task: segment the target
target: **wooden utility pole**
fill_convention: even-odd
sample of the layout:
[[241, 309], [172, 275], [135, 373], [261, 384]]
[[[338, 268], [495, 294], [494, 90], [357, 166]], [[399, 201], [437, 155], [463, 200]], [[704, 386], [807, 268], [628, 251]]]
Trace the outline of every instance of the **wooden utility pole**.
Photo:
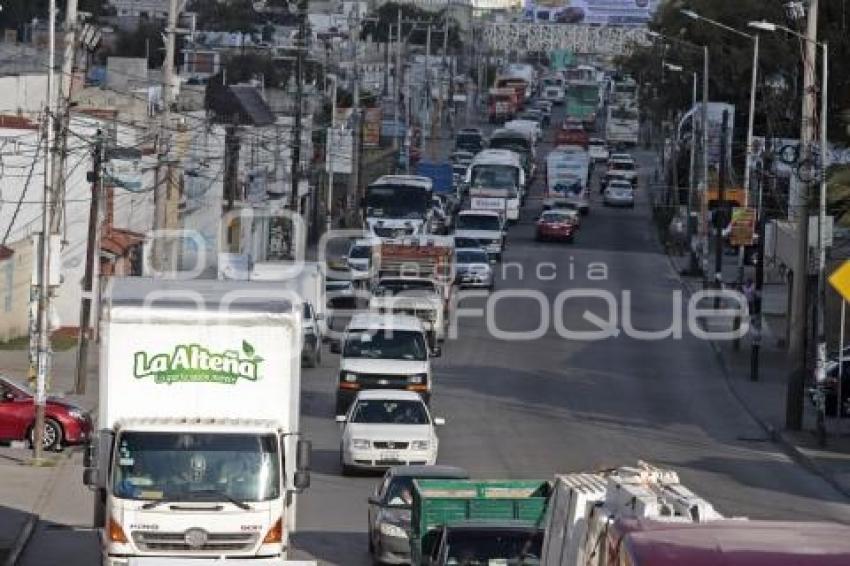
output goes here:
[[102, 171], [105, 149], [103, 132], [99, 129], [96, 134], [97, 138], [92, 154], [93, 168], [87, 174], [87, 180], [91, 185], [91, 196], [88, 231], [87, 248], [80, 317], [74, 393], [79, 394], [85, 393], [86, 385], [88, 353], [88, 346], [91, 335], [91, 315], [93, 300], [95, 293], [95, 274], [99, 253], [98, 246], [99, 240], [98, 235], [100, 228], [100, 204], [103, 193]]

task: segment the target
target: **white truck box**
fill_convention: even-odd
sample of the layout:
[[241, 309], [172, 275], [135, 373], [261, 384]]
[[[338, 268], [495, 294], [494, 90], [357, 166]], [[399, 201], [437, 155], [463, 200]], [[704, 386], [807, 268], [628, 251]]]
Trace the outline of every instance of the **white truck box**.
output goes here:
[[[239, 281], [181, 281], [140, 278], [115, 278], [110, 281], [102, 303], [98, 439], [86, 456], [85, 482], [95, 490], [96, 526], [104, 528], [104, 565], [124, 565], [128, 557], [176, 556], [175, 563], [185, 563], [187, 558], [230, 557], [255, 559], [259, 565], [284, 559], [289, 533], [295, 529], [296, 493], [305, 486], [306, 444], [299, 443], [300, 393], [300, 311], [273, 285]], [[204, 447], [239, 441], [235, 454], [257, 463], [259, 469], [239, 476], [252, 478], [252, 485], [264, 485], [268, 496], [250, 495], [231, 500], [231, 484], [239, 474], [227, 472], [227, 452], [206, 452]], [[280, 542], [263, 543], [280, 518]], [[232, 538], [226, 551], [215, 547]], [[186, 472], [191, 478], [176, 478], [175, 472]], [[265, 474], [280, 481], [259, 480]], [[120, 474], [124, 483], [112, 483]], [[180, 441], [166, 445], [164, 439]]]
[[292, 291], [297, 294], [300, 300], [308, 302], [313, 306], [315, 312], [321, 315], [316, 319], [322, 336], [326, 336], [328, 331], [327, 324], [328, 317], [324, 267], [318, 262], [294, 262], [270, 261], [254, 263], [250, 277], [250, 281], [269, 283], [281, 283], [284, 288]]

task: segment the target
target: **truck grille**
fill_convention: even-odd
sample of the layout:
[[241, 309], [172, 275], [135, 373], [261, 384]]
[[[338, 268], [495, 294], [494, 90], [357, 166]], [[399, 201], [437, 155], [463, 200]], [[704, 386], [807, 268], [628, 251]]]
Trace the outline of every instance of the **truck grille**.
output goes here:
[[407, 386], [408, 382], [407, 376], [376, 374], [358, 374], [358, 381], [362, 389], [403, 389]]
[[376, 226], [373, 230], [378, 237], [385, 238], [397, 238], [414, 234], [414, 227], [386, 227]]
[[207, 533], [206, 543], [198, 547], [190, 546], [185, 539], [185, 533], [149, 531], [132, 531], [132, 538], [139, 550], [145, 552], [159, 552], [164, 551], [210, 553], [214, 553], [252, 550], [257, 543], [258, 533]]

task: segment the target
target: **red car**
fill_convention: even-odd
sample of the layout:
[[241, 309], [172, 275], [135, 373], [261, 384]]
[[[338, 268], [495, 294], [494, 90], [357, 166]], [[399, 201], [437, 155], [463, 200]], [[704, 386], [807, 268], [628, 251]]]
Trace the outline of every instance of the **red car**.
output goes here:
[[[33, 392], [21, 383], [0, 374], [0, 440], [5, 442], [26, 440], [32, 443], [32, 430], [35, 420], [35, 407], [33, 403]], [[88, 440], [92, 431], [91, 417], [82, 409], [64, 400], [49, 396], [45, 408], [45, 426], [43, 438], [43, 447], [47, 450], [59, 450], [65, 444], [81, 444]]]
[[562, 210], [548, 210], [543, 213], [538, 220], [536, 226], [536, 240], [540, 241], [547, 240], [555, 240], [572, 242], [578, 227], [576, 219], [572, 213]]

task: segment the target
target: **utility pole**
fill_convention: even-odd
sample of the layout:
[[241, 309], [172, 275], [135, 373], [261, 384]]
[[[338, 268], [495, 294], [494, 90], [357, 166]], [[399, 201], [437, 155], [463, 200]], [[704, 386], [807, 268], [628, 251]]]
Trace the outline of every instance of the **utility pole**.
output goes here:
[[[303, 91], [303, 69], [304, 55], [307, 45], [306, 8], [306, 0], [299, 0], [298, 7], [298, 38], [296, 46], [296, 58], [295, 77], [296, 87], [293, 123], [291, 159], [291, 188], [289, 208], [295, 214], [300, 213], [299, 198], [300, 165], [301, 157], [302, 117]], [[296, 237], [293, 224], [290, 238]], [[295, 249], [295, 242], [291, 240], [291, 250]]]
[[[51, 88], [59, 88], [59, 99], [54, 110], [58, 118], [54, 123], [59, 146], [57, 150], [50, 158], [54, 160], [52, 167], [52, 185], [57, 195], [64, 194], [63, 190], [65, 178], [64, 174], [67, 149], [67, 135], [70, 119], [70, 98], [76, 52], [76, 36], [78, 5], [78, 0], [67, 0], [65, 14], [64, 48], [62, 69], [57, 83]], [[55, 214], [52, 220], [51, 227], [52, 232], [58, 232], [62, 214]], [[57, 206], [63, 206], [62, 202], [57, 201]]]
[[47, 107], [46, 126], [47, 130], [46, 141], [48, 151], [53, 152], [45, 161], [44, 188], [40, 243], [40, 254], [38, 310], [38, 333], [36, 391], [33, 398], [36, 416], [33, 431], [33, 465], [43, 465], [43, 440], [45, 420], [46, 388], [51, 360], [51, 347], [49, 331], [50, 285], [50, 258], [52, 254], [51, 235], [51, 226], [53, 222], [55, 190], [53, 183], [52, 169], [55, 162], [54, 157], [57, 150], [55, 135], [55, 112], [57, 105], [55, 83], [55, 44], [56, 0], [50, 0], [48, 21], [49, 29], [49, 45], [47, 83]]
[[[725, 227], [727, 218], [726, 211], [725, 194], [726, 172], [726, 161], [725, 157], [727, 149], [728, 121], [728, 112], [724, 110], [722, 119], [720, 149], [720, 157], [718, 177], [718, 198], [719, 204], [715, 216], [715, 269], [714, 286], [719, 292], [722, 288], [722, 262], [724, 242], [723, 241], [723, 228]], [[718, 309], [720, 305], [720, 298], [717, 294], [714, 299], [714, 308]]]
[[688, 246], [689, 262], [688, 272], [692, 274], [696, 273], [696, 255], [694, 251], [692, 243], [691, 224], [691, 218], [694, 194], [696, 187], [696, 169], [695, 171], [696, 158], [697, 128], [696, 111], [698, 87], [698, 76], [696, 72], [693, 72], [692, 99], [692, 113], [691, 120], [692, 128], [691, 143], [689, 159], [689, 186], [687, 202], [686, 233], [686, 242]]
[[85, 393], [86, 387], [88, 352], [88, 344], [91, 337], [91, 313], [93, 301], [95, 294], [95, 271], [97, 264], [100, 223], [100, 205], [103, 187], [102, 178], [102, 171], [105, 149], [103, 131], [98, 129], [96, 136], [96, 142], [92, 154], [93, 168], [87, 174], [87, 180], [91, 185], [91, 200], [90, 207], [86, 259], [83, 286], [83, 295], [81, 305], [74, 391], [77, 395]]
[[397, 12], [397, 29], [396, 48], [395, 77], [393, 85], [394, 89], [394, 126], [395, 130], [394, 145], [394, 149], [398, 152], [400, 148], [400, 144], [404, 142], [399, 137], [399, 120], [400, 86], [403, 74], [402, 63], [402, 11], [400, 7]]
[[360, 112], [360, 79], [358, 58], [359, 54], [359, 20], [356, 25], [349, 24], [349, 39], [352, 43], [353, 51], [353, 101], [352, 124], [352, 171], [349, 177], [348, 195], [346, 201], [349, 215], [353, 217], [360, 192], [360, 178], [362, 138], [362, 122]]
[[764, 174], [764, 166], [762, 166], [758, 179], [757, 224], [758, 241], [757, 246], [757, 260], [755, 276], [755, 289], [753, 295], [753, 311], [751, 317], [751, 358], [750, 381], [759, 381], [759, 366], [760, 346], [762, 330], [762, 295], [764, 283], [765, 221], [762, 211], [762, 203], [763, 185], [765, 181]]
[[703, 187], [702, 191], [700, 212], [701, 216], [701, 223], [704, 227], [703, 231], [702, 246], [703, 267], [704, 286], [707, 286], [708, 262], [708, 254], [709, 250], [708, 237], [708, 229], [706, 221], [707, 207], [707, 197], [709, 189], [709, 130], [708, 115], [709, 93], [709, 54], [708, 47], [706, 44], [703, 48], [704, 69], [703, 72], [703, 96], [702, 119], [702, 155], [703, 159], [702, 168], [702, 181]]
[[[165, 54], [162, 69], [162, 94], [163, 108], [158, 125], [157, 144], [157, 164], [155, 174], [154, 197], [154, 230], [167, 230], [167, 213], [172, 179], [170, 165], [167, 165], [169, 154], [171, 118], [171, 107], [174, 101], [174, 58], [175, 54], [178, 12], [178, 0], [170, 0], [168, 22], [166, 31]], [[158, 272], [174, 271], [171, 242], [165, 242], [162, 236], [158, 234], [153, 240], [153, 265]]]
[[[808, 275], [808, 188], [804, 181], [799, 180], [800, 188], [791, 202], [789, 208], [796, 216], [797, 251], [792, 276], [792, 301], [790, 317], [790, 330], [789, 359], [792, 369], [787, 385], [786, 402], [786, 427], [790, 430], [800, 430], [802, 426], [806, 371], [806, 346], [807, 300], [806, 283]], [[815, 70], [817, 43], [818, 0], [810, 0], [807, 21], [803, 84], [803, 96], [800, 155], [801, 162], [811, 158], [811, 151], [815, 136]]]

